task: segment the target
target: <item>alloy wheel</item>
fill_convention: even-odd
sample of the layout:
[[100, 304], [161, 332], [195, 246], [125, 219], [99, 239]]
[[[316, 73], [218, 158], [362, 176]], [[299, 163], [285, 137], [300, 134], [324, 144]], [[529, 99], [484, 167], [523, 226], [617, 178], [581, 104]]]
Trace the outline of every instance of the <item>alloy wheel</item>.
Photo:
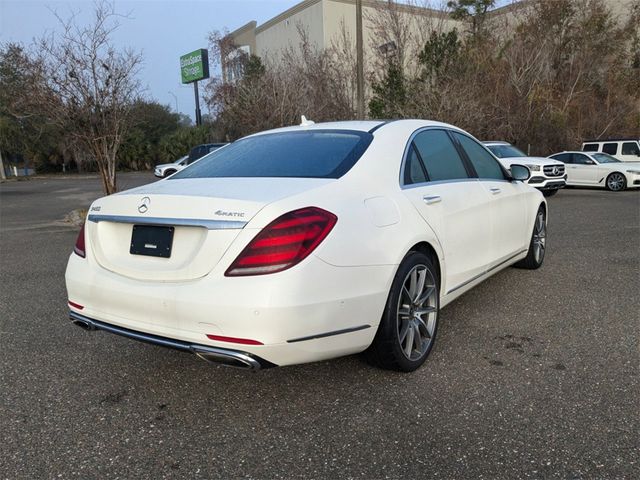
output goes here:
[[429, 349], [434, 337], [438, 312], [437, 303], [437, 291], [434, 276], [426, 265], [418, 264], [405, 277], [398, 302], [397, 317], [397, 333], [399, 343], [405, 357], [412, 361], [420, 359]]
[[546, 225], [544, 212], [540, 211], [537, 216], [533, 236], [533, 240], [534, 258], [537, 263], [541, 263], [544, 257], [546, 246]]
[[619, 173], [613, 173], [608, 177], [607, 181], [607, 185], [610, 190], [614, 191], [618, 191], [624, 188], [625, 179], [623, 175]]

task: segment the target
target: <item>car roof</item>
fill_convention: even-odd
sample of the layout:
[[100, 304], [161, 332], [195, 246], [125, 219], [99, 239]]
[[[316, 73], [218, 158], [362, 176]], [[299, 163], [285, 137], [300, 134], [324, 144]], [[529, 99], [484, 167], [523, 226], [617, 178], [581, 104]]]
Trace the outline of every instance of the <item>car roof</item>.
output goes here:
[[554, 153], [549, 156], [551, 156], [566, 153], [573, 153], [589, 155], [592, 154], [604, 153], [602, 152], [593, 152], [587, 151], [574, 150], [570, 151], [563, 151]]
[[501, 141], [483, 141], [482, 143], [487, 146], [498, 145], [506, 145], [510, 146], [511, 145], [509, 142]]
[[627, 141], [639, 141], [639, 139], [637, 138], [630, 138], [626, 137], [628, 138], [620, 138], [600, 139], [588, 140], [584, 140], [583, 143], [604, 143], [608, 142]]
[[290, 126], [259, 132], [249, 136], [276, 133], [294, 131], [323, 130], [346, 130], [366, 132], [372, 133], [377, 130], [389, 124], [396, 126], [404, 125], [409, 126], [415, 126], [419, 128], [433, 126], [437, 126], [451, 128], [456, 130], [460, 130], [458, 127], [440, 122], [428, 120], [404, 119], [398, 120], [375, 120], [353, 121], [345, 121], [325, 122]]

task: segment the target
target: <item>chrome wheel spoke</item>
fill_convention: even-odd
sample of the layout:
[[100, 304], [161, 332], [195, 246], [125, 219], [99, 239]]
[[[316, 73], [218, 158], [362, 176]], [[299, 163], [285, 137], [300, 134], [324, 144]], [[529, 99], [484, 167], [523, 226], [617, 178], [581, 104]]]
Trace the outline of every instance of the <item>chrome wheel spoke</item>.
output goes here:
[[422, 353], [423, 347], [423, 342], [421, 334], [417, 325], [415, 325], [414, 328], [414, 345], [416, 350], [420, 353]]
[[405, 355], [409, 358], [411, 358], [411, 354], [414, 341], [414, 338], [415, 332], [413, 328], [408, 328], [404, 350]]
[[410, 293], [405, 284], [403, 287], [402, 294], [406, 295], [406, 296], [408, 300], [410, 305], [412, 302], [412, 298]]
[[420, 318], [419, 319], [419, 323], [423, 328], [425, 332], [425, 336], [429, 339], [431, 338], [432, 334], [432, 333], [424, 319]]
[[433, 285], [429, 285], [418, 298], [415, 303], [419, 306], [420, 306], [425, 303], [426, 300], [434, 293], [435, 293], [435, 286]]
[[412, 299], [414, 303], [417, 303], [423, 292], [425, 285], [427, 273], [426, 267], [420, 271], [416, 270], [418, 277], [418, 281], [416, 290], [413, 299]]
[[413, 269], [410, 275], [410, 284], [408, 290], [411, 301], [413, 302], [414, 299], [416, 295], [418, 279], [417, 269]]
[[402, 326], [401, 330], [399, 334], [400, 344], [402, 345], [407, 336], [407, 334], [409, 330], [410, 325], [409, 321], [405, 321]]
[[425, 314], [432, 313], [436, 312], [436, 307], [432, 306], [425, 306], [427, 307], [423, 307], [414, 309], [414, 313], [418, 319], [420, 316]]

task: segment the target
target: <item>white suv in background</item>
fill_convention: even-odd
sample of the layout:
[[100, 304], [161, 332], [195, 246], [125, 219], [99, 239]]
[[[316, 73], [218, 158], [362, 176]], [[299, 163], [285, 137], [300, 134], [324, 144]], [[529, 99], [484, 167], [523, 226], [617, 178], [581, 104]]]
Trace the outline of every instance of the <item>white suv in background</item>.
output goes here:
[[512, 163], [527, 165], [531, 172], [531, 176], [527, 183], [541, 191], [545, 197], [549, 197], [555, 194], [558, 190], [566, 185], [565, 165], [561, 162], [552, 159], [541, 157], [530, 157], [520, 150], [507, 142], [499, 141], [487, 141], [482, 143], [495, 155], [505, 168], [510, 169]]
[[640, 143], [638, 139], [626, 138], [617, 138], [619, 139], [599, 140], [591, 140], [585, 141], [582, 145], [582, 151], [592, 153], [599, 152], [607, 154], [612, 156], [623, 162], [640, 162]]

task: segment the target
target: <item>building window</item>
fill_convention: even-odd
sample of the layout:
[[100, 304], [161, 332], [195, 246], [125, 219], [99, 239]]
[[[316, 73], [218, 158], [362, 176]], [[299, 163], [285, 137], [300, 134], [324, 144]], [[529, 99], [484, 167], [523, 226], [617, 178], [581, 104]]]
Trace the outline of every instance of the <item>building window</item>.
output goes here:
[[231, 51], [226, 57], [224, 61], [224, 81], [231, 83], [238, 81], [243, 76], [245, 63], [247, 58], [250, 54], [250, 47], [245, 45], [246, 46], [241, 46]]
[[397, 46], [395, 42], [394, 41], [390, 41], [379, 46], [378, 49], [381, 54], [385, 57], [389, 57], [393, 55], [396, 51], [397, 50]]

